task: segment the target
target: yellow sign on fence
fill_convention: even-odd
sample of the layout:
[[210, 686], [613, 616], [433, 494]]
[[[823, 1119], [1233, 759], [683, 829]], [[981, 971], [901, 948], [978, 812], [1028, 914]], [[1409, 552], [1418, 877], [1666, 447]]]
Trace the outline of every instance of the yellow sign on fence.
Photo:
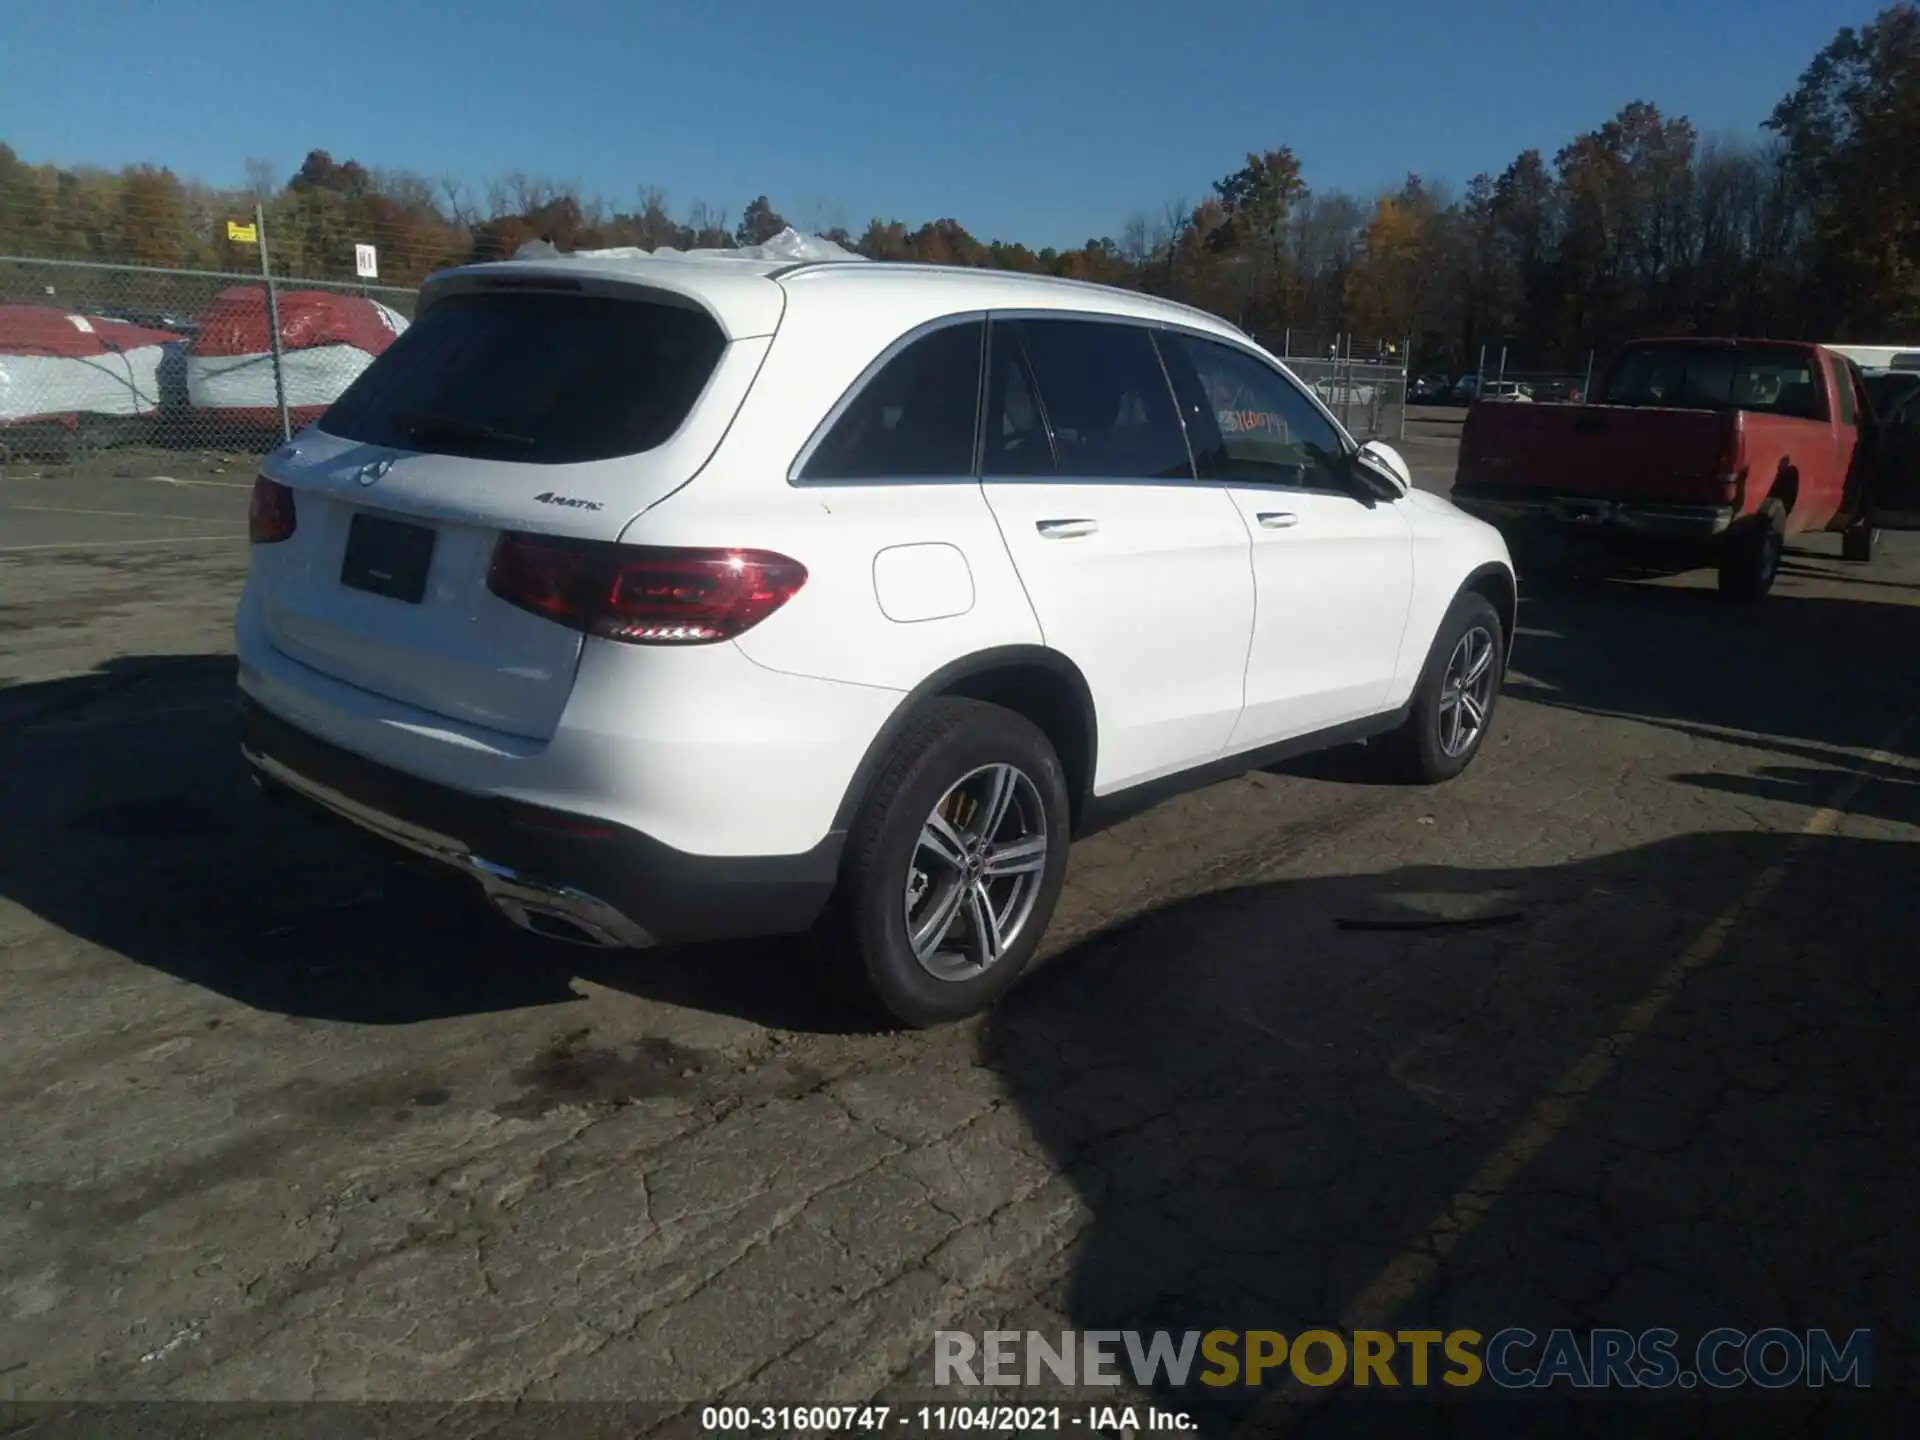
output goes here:
[[229, 240], [238, 243], [250, 244], [257, 243], [257, 226], [251, 223], [245, 224], [230, 220], [227, 223], [227, 232]]

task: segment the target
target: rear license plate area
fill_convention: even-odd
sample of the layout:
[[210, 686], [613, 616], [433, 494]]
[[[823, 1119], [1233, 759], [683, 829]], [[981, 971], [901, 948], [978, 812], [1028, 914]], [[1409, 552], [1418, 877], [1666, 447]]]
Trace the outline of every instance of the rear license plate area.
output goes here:
[[344, 586], [413, 604], [423, 601], [436, 538], [432, 528], [360, 512], [351, 519], [339, 581]]

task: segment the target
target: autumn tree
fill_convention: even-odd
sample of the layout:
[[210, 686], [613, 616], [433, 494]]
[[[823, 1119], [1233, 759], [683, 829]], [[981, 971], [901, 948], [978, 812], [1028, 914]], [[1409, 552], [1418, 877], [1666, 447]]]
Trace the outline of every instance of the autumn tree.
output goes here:
[[1903, 2], [1884, 10], [1867, 26], [1843, 28], [1804, 71], [1795, 90], [1779, 104], [1766, 124], [1785, 141], [1785, 162], [1812, 213], [1822, 321], [1862, 336], [1906, 332], [1920, 325], [1920, 6]]
[[1273, 320], [1285, 307], [1289, 274], [1287, 259], [1292, 209], [1308, 194], [1298, 161], [1291, 149], [1284, 147], [1259, 153], [1249, 152], [1242, 168], [1215, 182], [1213, 189], [1220, 207], [1217, 225], [1209, 213], [1204, 244], [1209, 251], [1227, 256], [1244, 279], [1245, 309], [1250, 320]]
[[132, 263], [153, 266], [179, 265], [191, 259], [192, 239], [188, 229], [185, 196], [181, 183], [171, 170], [145, 165], [125, 169], [118, 179], [114, 244]]
[[[1376, 197], [1310, 190], [1300, 159], [1287, 147], [1247, 152], [1244, 165], [1214, 182], [1198, 205], [1183, 197], [1128, 218], [1120, 232], [1062, 249], [973, 234], [953, 215], [916, 223], [877, 216], [855, 237], [837, 224], [822, 233], [879, 262], [918, 261], [1060, 275], [1145, 289], [1224, 314], [1272, 342], [1312, 333], [1316, 350], [1342, 332], [1369, 342], [1413, 334], [1425, 368], [1471, 367], [1480, 347], [1506, 346], [1516, 366], [1579, 368], [1591, 349], [1660, 330], [1883, 339], [1920, 338], [1920, 12], [1914, 0], [1898, 0], [1866, 25], [1840, 30], [1771, 114], [1764, 143], [1702, 142], [1689, 121], [1637, 100], [1562, 145], [1523, 149], [1505, 168], [1474, 177], [1457, 200], [1414, 178]], [[184, 181], [157, 162], [116, 171], [29, 163], [0, 144], [0, 253], [125, 264], [250, 270], [259, 252], [227, 241], [225, 221], [265, 208], [276, 268], [293, 277], [351, 280], [355, 243], [378, 245], [382, 281], [409, 286], [447, 263], [501, 258], [535, 237], [562, 247], [718, 248], [765, 242], [787, 223], [758, 195], [734, 223], [717, 207], [697, 203], [678, 220], [657, 188], [638, 188], [635, 208], [617, 211], [573, 186], [516, 170], [474, 187], [455, 177], [434, 182], [312, 149], [290, 177], [255, 159], [232, 190]], [[831, 207], [800, 203], [808, 229], [820, 234]]]
[[1347, 277], [1346, 329], [1378, 337], [1398, 337], [1410, 334], [1424, 322], [1423, 303], [1428, 294], [1438, 256], [1439, 213], [1419, 176], [1411, 174], [1397, 193], [1380, 196], [1363, 234], [1358, 260]]
[[788, 227], [788, 223], [772, 206], [767, 196], [762, 194], [746, 205], [734, 234], [734, 240], [740, 247], [762, 245]]

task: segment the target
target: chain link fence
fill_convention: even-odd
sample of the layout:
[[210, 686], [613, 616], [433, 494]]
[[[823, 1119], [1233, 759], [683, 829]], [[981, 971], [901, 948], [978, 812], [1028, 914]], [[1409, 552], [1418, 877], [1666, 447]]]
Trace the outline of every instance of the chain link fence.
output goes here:
[[1408, 385], [1405, 343], [1363, 340], [1348, 334], [1325, 335], [1305, 330], [1287, 329], [1276, 335], [1256, 335], [1328, 407], [1350, 433], [1359, 439], [1398, 442], [1404, 438]]
[[[264, 454], [317, 418], [411, 321], [420, 280], [434, 269], [504, 247], [509, 235], [478, 234], [459, 244], [437, 231], [409, 232], [397, 224], [347, 230], [310, 194], [254, 209], [250, 222], [236, 219], [231, 205], [168, 221], [178, 231], [171, 264], [140, 263], [139, 237], [160, 223], [143, 210], [63, 229], [17, 211], [0, 216], [0, 450], [0, 459], [71, 463], [113, 448], [143, 446], [243, 456]], [[1408, 385], [1405, 344], [1291, 329], [1259, 336], [1359, 439], [1403, 439]], [[7, 254], [8, 239], [31, 248]]]
[[0, 256], [0, 456], [70, 463], [107, 449], [136, 445], [245, 454], [264, 453], [320, 415], [407, 325], [415, 302], [413, 290], [210, 270], [188, 270]]

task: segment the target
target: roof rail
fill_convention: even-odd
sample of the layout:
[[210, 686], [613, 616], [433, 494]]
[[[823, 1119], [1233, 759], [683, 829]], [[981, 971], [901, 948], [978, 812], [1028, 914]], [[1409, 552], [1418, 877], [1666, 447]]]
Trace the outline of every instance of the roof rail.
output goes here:
[[857, 261], [834, 258], [818, 258], [794, 261], [767, 272], [766, 278], [779, 279], [799, 271], [826, 266], [844, 265], [858, 263], [865, 264], [874, 263], [863, 260]]
[[1136, 299], [1144, 299], [1202, 318], [1214, 324], [1224, 324], [1235, 333], [1251, 338], [1244, 329], [1222, 316], [1199, 307], [1146, 292], [1098, 282], [1024, 271], [919, 261], [879, 261], [856, 265], [849, 261], [828, 259], [796, 262], [769, 273], [769, 278], [780, 279], [799, 271], [829, 268], [843, 268], [874, 273], [921, 272], [947, 275], [964, 274], [986, 275], [1027, 282], [1089, 289]]

